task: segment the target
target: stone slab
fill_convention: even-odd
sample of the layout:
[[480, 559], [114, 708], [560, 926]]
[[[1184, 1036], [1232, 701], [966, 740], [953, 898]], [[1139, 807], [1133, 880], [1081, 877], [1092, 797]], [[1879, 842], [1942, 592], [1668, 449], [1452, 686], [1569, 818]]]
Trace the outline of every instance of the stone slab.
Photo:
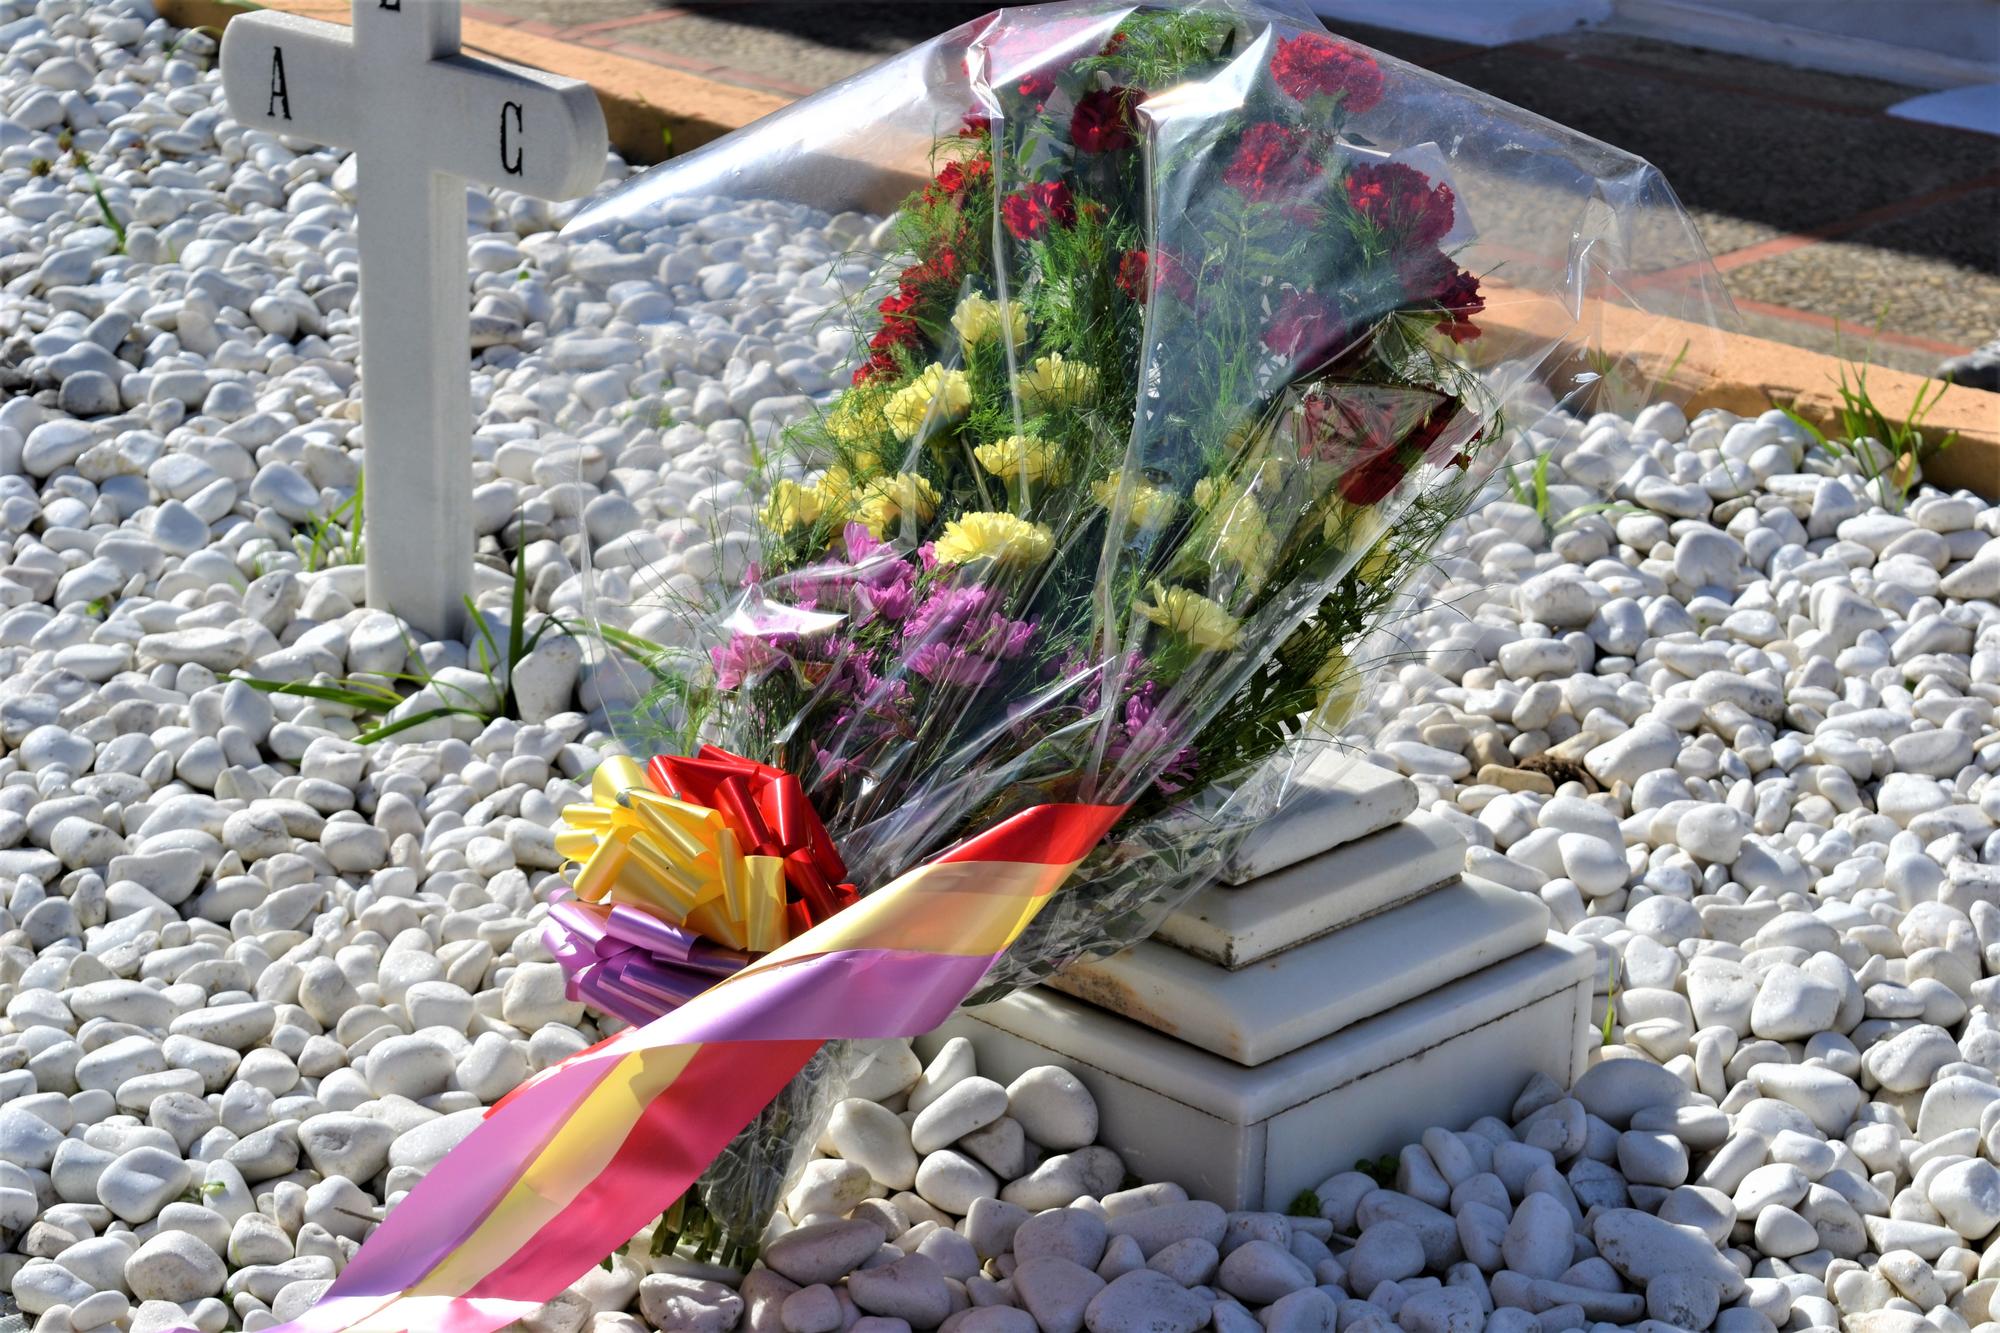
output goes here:
[[1244, 1066], [1260, 1065], [1538, 945], [1548, 928], [1548, 910], [1538, 898], [1511, 890], [1456, 883], [1234, 972], [1149, 939], [1111, 958], [1075, 965], [1049, 983], [1054, 988]]
[[1944, 88], [1992, 81], [2000, 25], [1995, 25], [1990, 0], [1935, 0], [1885, 5], [1856, 0], [1836, 4], [1821, 0], [1616, 0], [1607, 31], [1660, 39], [1680, 46], [1725, 51], [1736, 57], [1852, 75], [1920, 88]]
[[1460, 1127], [1485, 1114], [1504, 1115], [1528, 1077], [1539, 1071], [1568, 1086], [1585, 1068], [1594, 964], [1591, 949], [1559, 935], [1515, 956], [1252, 1070], [1067, 997], [1040, 988], [961, 1013], [917, 1045], [926, 1058], [947, 1038], [965, 1035], [977, 1050], [981, 1073], [1005, 1081], [1036, 1065], [1059, 1063], [1073, 1070], [1096, 1097], [1101, 1113], [1100, 1141], [1119, 1151], [1129, 1169], [1146, 1180], [1171, 1180], [1228, 1208], [1286, 1208], [1299, 1193], [1364, 1159], [1396, 1151], [1434, 1123]]
[[1413, 899], [1449, 882], [1462, 870], [1465, 840], [1440, 819], [1418, 812], [1400, 823], [1238, 887], [1219, 883], [1201, 891], [1164, 921], [1152, 938], [1229, 969], [1241, 968]]
[[1887, 108], [1887, 115], [1901, 119], [1974, 131], [2000, 137], [2000, 84], [1987, 84], [1950, 89], [1905, 100]]
[[1240, 886], [1397, 824], [1417, 808], [1416, 787], [1404, 776], [1359, 760], [1349, 751], [1328, 745], [1304, 764], [1285, 792], [1276, 814], [1262, 822], [1245, 837], [1226, 864], [1220, 879], [1225, 884]]
[[1611, 0], [1424, 0], [1423, 4], [1403, 0], [1314, 0], [1313, 9], [1338, 33], [1345, 24], [1362, 24], [1487, 47], [1532, 40], [1601, 21], [1612, 14]]

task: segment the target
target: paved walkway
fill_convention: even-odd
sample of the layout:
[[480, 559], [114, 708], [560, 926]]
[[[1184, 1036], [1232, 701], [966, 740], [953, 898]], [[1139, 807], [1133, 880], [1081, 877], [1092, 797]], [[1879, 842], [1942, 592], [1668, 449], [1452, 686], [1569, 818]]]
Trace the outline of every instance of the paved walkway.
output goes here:
[[[1829, 75], [1642, 39], [1586, 32], [1491, 50], [1357, 27], [1346, 35], [1548, 116], [1648, 159], [1663, 171], [1699, 224], [1742, 316], [1744, 332], [1920, 372], [2000, 331], [2000, 139], [1892, 119], [1884, 111], [1912, 90], [1868, 79]], [[712, 0], [675, 4], [651, 0], [480, 0], [478, 17], [735, 84], [794, 96], [814, 90], [993, 7], [959, 0]]]

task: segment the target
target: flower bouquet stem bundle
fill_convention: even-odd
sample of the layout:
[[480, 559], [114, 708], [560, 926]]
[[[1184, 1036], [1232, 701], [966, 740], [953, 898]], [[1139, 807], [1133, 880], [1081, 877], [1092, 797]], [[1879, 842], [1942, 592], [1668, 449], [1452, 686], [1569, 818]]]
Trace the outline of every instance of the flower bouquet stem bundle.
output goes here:
[[[743, 580], [690, 607], [707, 638], [631, 739], [642, 759], [605, 765], [559, 843], [578, 866], [547, 930], [578, 994], [635, 1025], [523, 1086], [383, 1226], [405, 1244], [456, 1217], [418, 1258], [383, 1256], [378, 1235], [329, 1296], [341, 1309], [445, 1310], [467, 1330], [540, 1296], [671, 1208], [659, 1234], [734, 1260], [753, 1254], [793, 1164], [811, 1145], [861, 1039], [926, 1032], [963, 1000], [1037, 982], [1076, 957], [1128, 945], [1217, 872], [1236, 839], [1283, 800], [1290, 768], [1355, 706], [1359, 673], [1346, 654], [1379, 625], [1477, 483], [1498, 412], [1467, 359], [1480, 337], [1481, 279], [1461, 259], [1471, 228], [1452, 182], [1387, 149], [1421, 131], [1469, 133], [1469, 120], [1430, 113], [1437, 82], [1328, 37], [1306, 14], [1223, 0], [1160, 7], [1084, 2], [1001, 12], [626, 187], [573, 224], [586, 230], [641, 224], [661, 196], [727, 180], [823, 182], [838, 134], [863, 157], [919, 128], [922, 183], [895, 213], [893, 247], [867, 305], [844, 316], [854, 338], [851, 383], [770, 443], [753, 534], [758, 557]], [[868, 112], [868, 125], [827, 119], [827, 107]]]

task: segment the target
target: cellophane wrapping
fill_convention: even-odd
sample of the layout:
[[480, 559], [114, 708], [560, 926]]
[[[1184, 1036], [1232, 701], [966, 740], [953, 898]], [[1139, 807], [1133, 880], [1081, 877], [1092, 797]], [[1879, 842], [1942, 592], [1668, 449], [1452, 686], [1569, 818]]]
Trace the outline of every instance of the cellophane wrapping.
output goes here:
[[[661, 516], [668, 548], [703, 552], [668, 571], [594, 571], [592, 612], [610, 648], [641, 663], [652, 688], [624, 735], [637, 755], [714, 744], [798, 775], [863, 893], [1017, 809], [1049, 800], [1129, 804], [1128, 815], [988, 977], [979, 999], [1040, 981], [1074, 960], [1129, 946], [1218, 873], [1239, 838], [1285, 800], [1297, 774], [1364, 698], [1368, 661], [1355, 653], [1424, 578], [1428, 553], [1498, 463], [1503, 389], [1547, 368], [1594, 302], [1609, 300], [1704, 323], [1720, 306], [1699, 240], [1663, 180], [1644, 163], [1424, 71], [1332, 37], [1302, 7], [1216, 0], [1162, 7], [1082, 1], [997, 11], [636, 179], [580, 214], [569, 230], [667, 256], [719, 206], [766, 200], [768, 225], [729, 245], [782, 247], [804, 229], [841, 240], [845, 253], [802, 269], [789, 289], [709, 300], [689, 274], [666, 336], [741, 334], [726, 380], [795, 360], [838, 373], [844, 386], [753, 422], [754, 473], [737, 479], [698, 452], [689, 481], [721, 484], [728, 502]], [[702, 1194], [725, 1233], [755, 1237], [863, 1048], [831, 1047], [708, 1173]]]

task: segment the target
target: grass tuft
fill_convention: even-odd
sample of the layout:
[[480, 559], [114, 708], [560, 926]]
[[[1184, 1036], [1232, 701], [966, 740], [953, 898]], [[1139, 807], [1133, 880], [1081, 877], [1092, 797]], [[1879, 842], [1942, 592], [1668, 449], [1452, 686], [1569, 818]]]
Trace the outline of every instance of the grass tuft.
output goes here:
[[[436, 692], [446, 701], [439, 706], [390, 721], [387, 715], [411, 697], [394, 686], [369, 679], [343, 678], [328, 684], [277, 681], [251, 676], [236, 677], [260, 692], [298, 696], [335, 704], [364, 719], [382, 719], [356, 737], [357, 744], [372, 744], [433, 721], [456, 716], [474, 717], [484, 725], [503, 717], [520, 716], [512, 678], [515, 667], [551, 630], [581, 638], [582, 630], [560, 616], [548, 615], [529, 633], [530, 590], [525, 557], [525, 526], [518, 530], [504, 655], [491, 625], [468, 596], [464, 603], [474, 631], [477, 668], [487, 681], [484, 691], [441, 682], [433, 675], [411, 672], [388, 673], [385, 679]], [[657, 678], [666, 679], [664, 646], [606, 625], [601, 636], [645, 665]], [[338, 543], [324, 534], [339, 534], [333, 523], [319, 519], [309, 561]], [[352, 542], [355, 562], [359, 559], [359, 521], [344, 540]], [[361, 496], [357, 495], [334, 512], [339, 515], [352, 506], [358, 515]]]
[[126, 225], [118, 218], [88, 157], [82, 150], [71, 148], [70, 152], [75, 163], [86, 175], [104, 223], [114, 234], [117, 240], [117, 252], [125, 255], [128, 251], [128, 235]]
[[1831, 437], [1797, 411], [1797, 403], [1781, 410], [1830, 456], [1849, 461], [1874, 489], [1885, 508], [1901, 513], [1921, 476], [1921, 464], [1956, 442], [1956, 432], [1949, 432], [1933, 444], [1923, 426], [1948, 386], [1941, 381], [1926, 381], [1918, 390], [1907, 416], [1893, 419], [1874, 399], [1866, 381], [1870, 367], [1864, 362], [1842, 360], [1837, 389], [1841, 402], [1838, 433]]
[[334, 564], [361, 564], [364, 556], [363, 520], [365, 473], [357, 482], [354, 494], [324, 516], [314, 515], [308, 519], [308, 531], [297, 549], [306, 572], [315, 572]]
[[1399, 1164], [1397, 1156], [1393, 1154], [1385, 1154], [1379, 1158], [1371, 1160], [1366, 1159], [1358, 1160], [1355, 1164], [1354, 1170], [1368, 1176], [1384, 1189], [1393, 1188]]

